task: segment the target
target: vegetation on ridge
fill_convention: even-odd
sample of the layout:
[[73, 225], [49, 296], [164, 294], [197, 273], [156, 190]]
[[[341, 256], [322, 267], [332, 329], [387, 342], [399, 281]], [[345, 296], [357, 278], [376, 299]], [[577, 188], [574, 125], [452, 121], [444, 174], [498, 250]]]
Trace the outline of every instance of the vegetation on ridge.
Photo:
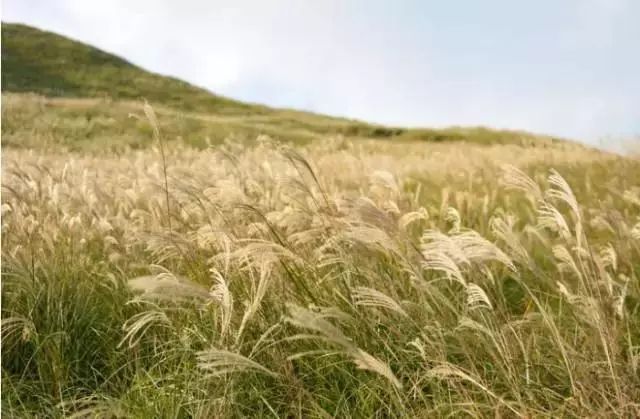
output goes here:
[[[244, 103], [222, 97], [177, 79], [148, 72], [116, 56], [57, 34], [18, 24], [2, 23], [3, 144], [10, 146], [32, 147], [43, 144], [59, 145], [78, 150], [103, 147], [108, 149], [126, 146], [140, 147], [146, 145], [149, 132], [145, 125], [126, 119], [131, 111], [139, 112], [142, 99], [148, 100], [159, 111], [167, 141], [181, 137], [187, 144], [203, 147], [209, 142], [219, 143], [229, 136], [252, 141], [259, 134], [266, 134], [286, 142], [305, 142], [327, 136], [340, 135], [350, 138], [370, 138], [403, 141], [445, 142], [460, 141], [484, 144], [514, 144], [548, 146], [564, 142], [552, 138], [523, 132], [494, 130], [480, 127], [436, 129], [413, 129], [389, 127], [352, 120], [287, 109], [275, 109], [264, 106]], [[40, 137], [45, 132], [46, 140]]]
[[2, 91], [24, 93], [30, 92], [53, 97], [79, 97], [139, 100], [145, 98], [152, 102], [189, 110], [198, 110], [202, 112], [231, 113], [262, 113], [267, 109], [256, 105], [251, 105], [221, 97], [177, 79], [148, 72], [121, 58], [93, 47], [57, 34], [20, 24], [2, 23]]

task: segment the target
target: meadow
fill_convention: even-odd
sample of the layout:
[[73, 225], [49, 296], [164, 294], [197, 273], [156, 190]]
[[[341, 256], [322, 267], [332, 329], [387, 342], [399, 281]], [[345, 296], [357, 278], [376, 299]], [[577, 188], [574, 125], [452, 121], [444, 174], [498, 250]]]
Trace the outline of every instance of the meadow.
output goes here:
[[248, 142], [233, 139], [196, 147], [183, 139], [165, 140], [163, 116], [148, 106], [129, 122], [144, 125], [149, 141], [133, 148], [126, 140], [119, 149], [71, 147], [33, 129], [22, 146], [9, 142], [2, 155], [2, 417], [416, 417], [632, 417], [640, 415], [640, 161], [563, 142], [539, 145], [351, 139], [333, 132], [295, 144], [260, 135]]

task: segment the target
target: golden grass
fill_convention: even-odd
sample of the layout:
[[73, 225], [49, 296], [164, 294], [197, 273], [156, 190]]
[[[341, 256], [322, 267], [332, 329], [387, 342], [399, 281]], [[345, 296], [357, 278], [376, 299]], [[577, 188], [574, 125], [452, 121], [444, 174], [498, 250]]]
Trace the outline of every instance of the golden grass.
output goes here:
[[[244, 112], [238, 109], [234, 112], [204, 110], [197, 112], [166, 106], [155, 106], [164, 140], [170, 143], [180, 143], [202, 149], [210, 145], [220, 145], [228, 138], [251, 145], [258, 135], [268, 135], [279, 141], [299, 145], [315, 141], [321, 142], [332, 136], [342, 136], [348, 139], [374, 139], [384, 142], [415, 144], [420, 142], [449, 144], [456, 142], [465, 142], [482, 145], [508, 144], [522, 146], [547, 148], [566, 147], [575, 148], [579, 145], [550, 137], [523, 132], [496, 130], [480, 127], [454, 127], [438, 129], [411, 129], [381, 126], [358, 121], [284, 109], [271, 109], [267, 112]], [[75, 151], [92, 152], [106, 151], [123, 153], [131, 148], [142, 149], [152, 144], [152, 129], [145, 119], [128, 117], [140, 113], [140, 103], [132, 100], [101, 98], [53, 98], [31, 94], [2, 92], [2, 106], [3, 145], [15, 148], [63, 148]]]
[[14, 414], [145, 416], [426, 417], [456, 415], [512, 417], [639, 416], [640, 412], [640, 162], [570, 144], [531, 148], [515, 145], [434, 144], [327, 138], [298, 146], [284, 145], [262, 136], [252, 145], [230, 142], [201, 151], [175, 143], [125, 154], [64, 152], [58, 149], [4, 149], [3, 154], [2, 239], [3, 289], [3, 410]]

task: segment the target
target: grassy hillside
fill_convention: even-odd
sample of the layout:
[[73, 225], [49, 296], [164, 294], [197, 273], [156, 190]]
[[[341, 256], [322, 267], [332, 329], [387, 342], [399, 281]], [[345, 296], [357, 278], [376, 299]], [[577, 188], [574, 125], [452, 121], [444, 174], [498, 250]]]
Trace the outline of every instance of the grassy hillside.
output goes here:
[[[581, 147], [575, 144], [520, 132], [491, 130], [484, 128], [464, 128], [408, 130], [397, 130], [300, 112], [283, 110], [273, 111], [266, 115], [257, 114], [244, 115], [186, 112], [163, 106], [154, 106], [159, 118], [159, 123], [164, 140], [172, 142], [177, 141], [200, 149], [210, 144], [219, 144], [229, 137], [241, 142], [252, 142], [260, 135], [266, 135], [283, 142], [303, 144], [337, 135], [352, 139], [367, 139], [390, 140], [394, 142], [431, 142], [438, 143], [465, 142], [481, 144], [514, 144], [527, 146], [564, 148], [569, 147]], [[145, 119], [132, 118], [131, 115], [142, 115], [142, 103], [133, 101], [113, 101], [105, 99], [50, 98], [31, 94], [7, 93], [2, 96], [2, 144], [9, 147], [34, 148], [45, 146], [61, 146], [73, 150], [120, 150], [126, 148], [143, 148], [152, 143], [151, 128]]]
[[517, 144], [546, 146], [559, 142], [551, 137], [533, 135], [525, 132], [500, 131], [483, 128], [414, 129], [388, 127], [351, 120], [292, 110], [275, 109], [264, 106], [248, 104], [221, 97], [177, 79], [148, 72], [116, 56], [62, 36], [23, 25], [2, 23], [2, 41], [3, 141], [6, 146], [38, 146], [44, 143], [62, 145], [75, 149], [129, 146], [139, 147], [148, 143], [148, 126], [126, 118], [131, 113], [139, 113], [142, 99], [146, 99], [158, 109], [166, 138], [170, 140], [180, 137], [190, 145], [202, 146], [209, 142], [217, 143], [229, 136], [253, 140], [260, 134], [266, 134], [283, 141], [301, 142], [332, 135], [340, 135], [351, 138], [367, 138], [435, 142], [464, 141], [483, 144]]
[[[219, 97], [179, 81], [149, 73], [113, 56], [53, 34], [18, 25], [4, 25], [2, 59], [1, 351], [1, 416], [56, 418], [390, 418], [477, 417], [512, 418], [640, 417], [640, 161], [528, 133], [472, 128], [407, 130], [312, 114], [244, 104]], [[139, 97], [150, 99], [157, 117], [145, 118]], [[155, 141], [155, 119], [166, 142]]]
[[150, 101], [192, 110], [209, 111], [219, 113], [263, 113], [267, 108], [247, 104], [221, 97], [177, 79], [152, 73], [142, 69], [121, 58], [82, 43], [51, 32], [44, 31], [25, 25], [2, 23], [2, 90], [6, 92], [31, 92], [54, 97], [109, 97], [115, 99], [138, 99], [145, 98]]

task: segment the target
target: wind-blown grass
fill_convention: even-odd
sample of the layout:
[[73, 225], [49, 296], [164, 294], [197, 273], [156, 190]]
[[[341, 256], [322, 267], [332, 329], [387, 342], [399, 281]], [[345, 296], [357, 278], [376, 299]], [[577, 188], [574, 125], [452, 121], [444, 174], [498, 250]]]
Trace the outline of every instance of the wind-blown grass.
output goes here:
[[82, 154], [48, 150], [7, 149], [3, 151], [2, 238], [2, 410], [7, 416], [86, 417], [426, 417], [455, 415], [520, 417], [633, 416], [640, 415], [640, 162], [576, 147], [529, 148], [516, 145], [389, 143], [331, 138], [291, 147], [262, 136], [253, 146], [231, 142], [203, 150], [167, 143], [161, 150], [132, 150], [124, 154]]

